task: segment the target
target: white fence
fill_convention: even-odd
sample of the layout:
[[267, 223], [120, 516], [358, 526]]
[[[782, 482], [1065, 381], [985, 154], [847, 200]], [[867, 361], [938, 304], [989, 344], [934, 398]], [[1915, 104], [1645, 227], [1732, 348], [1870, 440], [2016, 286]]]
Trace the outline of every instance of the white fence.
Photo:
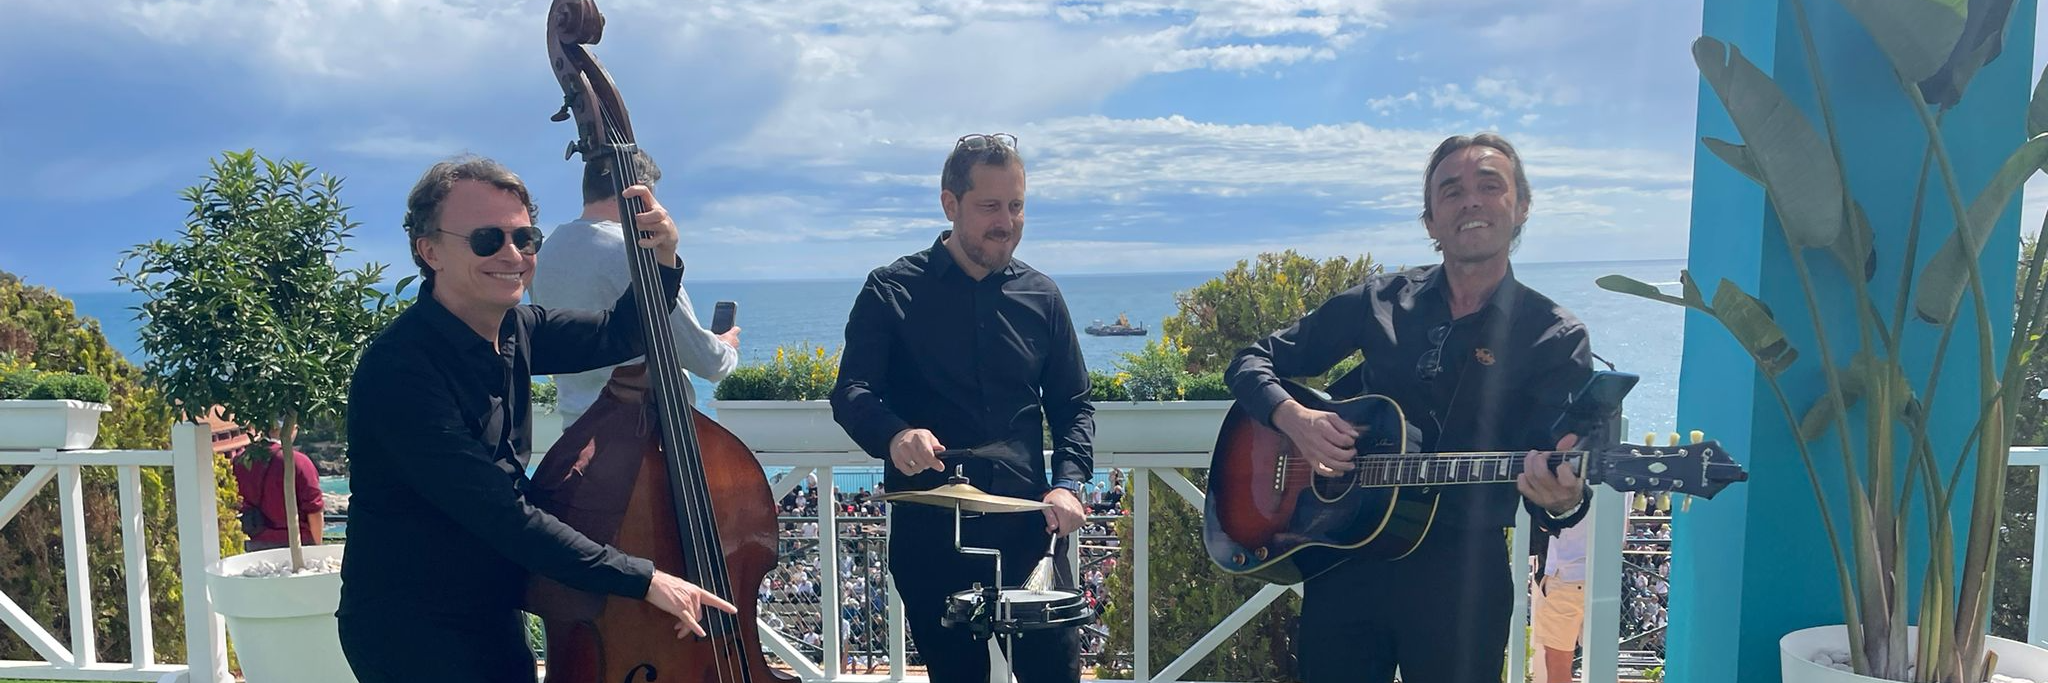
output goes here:
[[[6, 526], [33, 497], [54, 481], [59, 497], [66, 580], [65, 608], [70, 625], [69, 640], [61, 642], [43, 625], [31, 619], [15, 598], [44, 602], [52, 596], [0, 596], [0, 620], [43, 659], [23, 661], [0, 660], [0, 679], [39, 679], [117, 681], [206, 681], [208, 676], [191, 677], [190, 671], [212, 672], [211, 681], [228, 682], [224, 627], [206, 597], [206, 568], [219, 558], [220, 545], [210, 430], [199, 424], [174, 425], [171, 450], [127, 451], [89, 450], [0, 451], [0, 466], [30, 466], [29, 475], [0, 497], [0, 526]], [[93, 562], [113, 559], [89, 557], [86, 539], [82, 467], [109, 466], [116, 467], [125, 592], [131, 653], [128, 663], [98, 662], [94, 630], [95, 599], [88, 582]], [[153, 645], [141, 476], [143, 467], [169, 468], [174, 481], [187, 652], [172, 654], [174, 663], [160, 662]]]
[[[17, 600], [48, 601], [52, 596], [0, 596], [0, 622], [37, 652], [41, 660], [0, 661], [0, 679], [119, 680], [194, 680], [187, 670], [213, 672], [196, 680], [227, 681], [224, 631], [206, 596], [206, 567], [218, 559], [219, 540], [209, 434], [204, 426], [183, 424], [174, 427], [172, 449], [160, 451], [0, 451], [0, 465], [31, 467], [27, 477], [0, 496], [0, 527], [10, 522], [30, 499], [52, 484], [59, 490], [67, 582], [64, 604], [71, 623], [69, 638], [61, 640], [30, 617]], [[129, 616], [130, 662], [98, 662], [91, 618], [97, 598], [86, 583], [94, 559], [87, 553], [81, 467], [118, 467], [124, 594]], [[167, 656], [152, 649], [141, 482], [141, 467], [169, 468], [174, 478], [188, 651]], [[1588, 617], [1582, 639], [1586, 644], [1585, 681], [1616, 681], [1625, 506], [1621, 495], [1603, 488], [1596, 494], [1589, 517]], [[1176, 496], [1199, 511], [1203, 494], [1180, 471], [1207, 467], [1209, 453], [1100, 453], [1098, 467], [1130, 470], [1128, 506], [1136, 524], [1132, 547], [1126, 551], [1133, 568], [1133, 600], [1151, 605], [1151, 498], [1156, 495]], [[1186, 650], [1168, 653], [1154, 648], [1146, 609], [1135, 610], [1132, 662], [1136, 681], [1179, 681], [1225, 640], [1292, 587], [1269, 586], [1257, 592]], [[792, 664], [806, 681], [860, 682], [905, 679], [900, 666], [885, 676], [845, 673], [839, 619], [824, 618], [822, 667], [802, 654], [800, 648], [764, 627], [768, 649]], [[831, 482], [836, 468], [877, 466], [877, 462], [858, 453], [759, 453], [764, 466], [794, 468], [772, 487], [778, 499], [815, 471], [821, 482]], [[819, 567], [838, 567], [838, 509], [820, 504], [817, 511]], [[889, 663], [905, 662], [906, 642], [899, 601], [891, 590], [888, 624]], [[839, 605], [843, 592], [838, 571], [822, 571], [819, 589], [820, 605]], [[2012, 466], [2048, 466], [2048, 447], [2014, 447]], [[2048, 599], [2048, 575], [2036, 572], [2032, 585], [2034, 605]], [[2048, 624], [2033, 622], [2028, 639], [2048, 646]], [[1522, 681], [1523, 657], [1509, 656], [1510, 680]], [[2048, 525], [2036, 525], [2036, 553], [2048, 548]], [[1512, 628], [1509, 654], [1523, 653], [1522, 628]], [[1517, 591], [1516, 624], [1527, 614], [1527, 592]], [[2037, 518], [2048, 517], [2048, 494], [2037, 498]], [[1516, 534], [1514, 558], [1526, 557], [1524, 535]], [[1525, 585], [1527, 564], [1512, 562], [1519, 585]]]

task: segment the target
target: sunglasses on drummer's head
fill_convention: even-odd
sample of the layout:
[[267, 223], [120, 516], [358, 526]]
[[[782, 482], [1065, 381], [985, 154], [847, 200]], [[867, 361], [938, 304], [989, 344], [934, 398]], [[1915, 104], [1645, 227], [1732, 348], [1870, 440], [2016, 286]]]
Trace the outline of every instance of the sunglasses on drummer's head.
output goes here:
[[502, 228], [491, 226], [479, 227], [466, 234], [440, 229], [437, 232], [466, 238], [471, 251], [478, 257], [489, 257], [501, 250], [509, 239], [516, 250], [523, 255], [534, 255], [540, 250], [544, 239], [543, 231], [537, 226], [528, 226]]

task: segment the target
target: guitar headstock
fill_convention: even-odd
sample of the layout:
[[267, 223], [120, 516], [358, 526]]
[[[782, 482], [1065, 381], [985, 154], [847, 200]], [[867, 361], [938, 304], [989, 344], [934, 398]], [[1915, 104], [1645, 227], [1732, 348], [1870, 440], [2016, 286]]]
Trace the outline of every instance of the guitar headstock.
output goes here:
[[1696, 431], [1693, 444], [1677, 445], [1675, 435], [1670, 446], [1656, 446], [1654, 438], [1647, 438], [1648, 445], [1625, 443], [1599, 451], [1588, 468], [1589, 480], [1623, 492], [1670, 492], [1710, 499], [1731, 484], [1747, 480], [1747, 474], [1740, 464], [1734, 461], [1717, 441], [1700, 441]]

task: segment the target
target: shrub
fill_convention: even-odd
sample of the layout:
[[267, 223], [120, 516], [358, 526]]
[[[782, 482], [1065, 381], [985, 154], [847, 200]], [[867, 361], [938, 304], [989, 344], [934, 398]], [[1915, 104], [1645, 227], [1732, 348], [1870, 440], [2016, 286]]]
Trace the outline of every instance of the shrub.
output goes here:
[[73, 400], [91, 403], [106, 403], [109, 395], [109, 387], [106, 382], [95, 377], [69, 373], [41, 373], [37, 380], [27, 391], [24, 398], [35, 400]]
[[772, 362], [740, 366], [718, 383], [714, 390], [714, 398], [721, 400], [770, 400], [793, 401], [822, 400], [827, 398], [836, 382], [840, 353], [804, 342], [792, 347], [777, 347]]

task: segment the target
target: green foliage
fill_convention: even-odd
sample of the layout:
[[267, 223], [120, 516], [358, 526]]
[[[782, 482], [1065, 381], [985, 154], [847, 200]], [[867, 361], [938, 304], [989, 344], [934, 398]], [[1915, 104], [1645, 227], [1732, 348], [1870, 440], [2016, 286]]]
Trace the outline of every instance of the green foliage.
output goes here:
[[789, 401], [822, 400], [828, 398], [837, 378], [840, 353], [803, 342], [793, 347], [777, 347], [773, 361], [766, 363], [741, 366], [719, 382], [713, 391], [716, 400], [768, 400]]
[[1184, 398], [1191, 401], [1210, 400], [1233, 400], [1233, 396], [1230, 392], [1222, 371], [1213, 371], [1189, 376], [1184, 386]]
[[1099, 402], [1132, 401], [1130, 393], [1124, 386], [1125, 379], [1122, 375], [1098, 370], [1091, 370], [1089, 374], [1090, 382], [1090, 402]]
[[377, 291], [384, 267], [379, 263], [348, 271], [335, 265], [349, 250], [345, 243], [355, 228], [340, 198], [341, 179], [314, 173], [304, 162], [270, 160], [247, 151], [227, 153], [212, 163], [210, 175], [180, 194], [192, 207], [179, 242], [160, 240], [140, 245], [125, 253], [116, 280], [145, 295], [141, 344], [150, 357], [146, 370], [184, 418], [198, 418], [216, 405], [259, 434], [289, 439], [293, 434], [278, 432], [284, 424], [337, 418], [345, 407], [347, 386], [360, 351], [403, 307], [395, 295]]
[[[107, 383], [110, 412], [102, 415], [96, 447], [114, 449], [167, 449], [172, 414], [160, 395], [142, 384], [142, 374], [107, 343], [96, 320], [77, 318], [73, 304], [45, 288], [24, 285], [16, 276], [0, 271], [0, 375], [38, 368], [82, 373]], [[6, 548], [7, 561], [0, 564], [0, 594], [10, 595], [33, 620], [59, 635], [70, 631], [58, 495], [47, 490], [30, 500], [0, 532], [0, 548]], [[100, 661], [127, 661], [129, 636], [126, 592], [125, 564], [117, 560], [123, 552], [116, 467], [81, 467], [87, 553], [95, 559], [89, 581], [97, 598], [94, 625]], [[183, 597], [173, 478], [166, 468], [140, 468], [142, 513], [154, 646], [159, 654], [184, 652]], [[242, 548], [234, 514], [239, 505], [227, 459], [216, 457], [214, 477], [223, 555], [238, 553]], [[40, 659], [21, 639], [0, 638], [0, 659]], [[30, 471], [30, 467], [0, 467], [0, 491], [12, 490]]]
[[[182, 418], [197, 421], [217, 407], [263, 440], [280, 442], [286, 452], [294, 451], [300, 424], [342, 420], [348, 386], [361, 351], [403, 308], [402, 294], [410, 279], [399, 281], [396, 295], [377, 291], [384, 265], [373, 263], [355, 271], [338, 268], [354, 228], [340, 199], [341, 179], [322, 175], [316, 181], [312, 168], [303, 162], [270, 160], [247, 151], [227, 153], [211, 163], [211, 175], [180, 193], [191, 209], [180, 240], [140, 244], [124, 254], [115, 280], [143, 294], [141, 339], [149, 376]], [[294, 544], [293, 564], [303, 559]]]
[[552, 380], [544, 381], [540, 379], [532, 379], [531, 384], [531, 402], [533, 410], [538, 411], [555, 409], [559, 402], [558, 387]]
[[1183, 399], [1187, 376], [1187, 358], [1185, 350], [1168, 334], [1162, 334], [1158, 340], [1148, 341], [1140, 352], [1123, 354], [1117, 365], [1124, 389], [1132, 401], [1170, 401]]
[[44, 373], [25, 367], [0, 373], [0, 400], [27, 398], [30, 392], [36, 387]]
[[1222, 370], [1240, 348], [1286, 327], [1337, 294], [1358, 285], [1383, 269], [1366, 254], [1355, 258], [1339, 257], [1321, 261], [1290, 251], [1261, 254], [1251, 261], [1241, 261], [1231, 270], [1191, 290], [1175, 294], [1179, 312], [1161, 322], [1162, 331], [1185, 347], [1190, 371]]
[[109, 386], [105, 381], [86, 375], [67, 373], [42, 373], [22, 398], [34, 400], [51, 400], [55, 399], [72, 400], [94, 403], [105, 403], [109, 394]]

